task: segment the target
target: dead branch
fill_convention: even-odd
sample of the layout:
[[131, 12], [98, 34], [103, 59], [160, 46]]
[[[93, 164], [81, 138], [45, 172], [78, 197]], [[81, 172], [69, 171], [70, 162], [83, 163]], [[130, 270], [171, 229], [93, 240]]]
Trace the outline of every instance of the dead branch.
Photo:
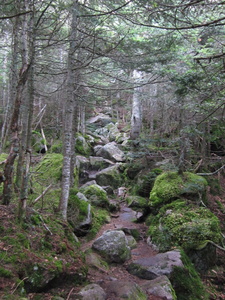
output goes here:
[[52, 186], [52, 184], [50, 184], [42, 193], [42, 194], [37, 197], [32, 203], [33, 204], [34, 204], [40, 200], [47, 192]]
[[218, 173], [223, 169], [224, 169], [225, 165], [222, 166], [222, 167], [215, 171], [211, 173], [196, 173], [197, 175], [202, 176], [210, 176], [214, 175]]

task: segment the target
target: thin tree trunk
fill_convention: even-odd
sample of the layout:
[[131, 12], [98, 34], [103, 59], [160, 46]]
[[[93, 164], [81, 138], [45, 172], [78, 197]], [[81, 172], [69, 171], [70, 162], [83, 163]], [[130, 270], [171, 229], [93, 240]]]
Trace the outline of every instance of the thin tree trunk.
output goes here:
[[[131, 126], [131, 131], [130, 135], [131, 139], [135, 140], [136, 139], [140, 136], [142, 124], [142, 109], [140, 97], [141, 93], [141, 88], [139, 87], [135, 87], [134, 89], [132, 103], [132, 107]], [[133, 72], [133, 77], [135, 80], [140, 78], [142, 76], [136, 71]]]
[[29, 65], [25, 64], [24, 64], [20, 72], [19, 79], [17, 86], [16, 93], [16, 97], [14, 107], [11, 124], [10, 126], [11, 132], [11, 140], [12, 140], [9, 154], [6, 161], [4, 171], [4, 175], [5, 179], [3, 189], [3, 204], [7, 206], [10, 202], [12, 196], [13, 188], [13, 174], [14, 162], [19, 152], [19, 121], [20, 109], [22, 100], [22, 96], [25, 84], [27, 80]]
[[[5, 113], [4, 118], [3, 125], [1, 131], [1, 137], [0, 150], [1, 152], [4, 147], [10, 128], [10, 120], [11, 120], [14, 103], [16, 96], [17, 91], [16, 88], [18, 80], [18, 67], [19, 45], [19, 29], [18, 31], [19, 23], [19, 16], [17, 16], [14, 21], [13, 28], [13, 32], [12, 41], [13, 45], [12, 50], [11, 67], [10, 84], [9, 99], [8, 99]], [[16, 2], [16, 9], [19, 13], [19, 2]]]
[[63, 158], [62, 181], [61, 196], [59, 206], [59, 211], [63, 219], [67, 221], [67, 211], [69, 195], [71, 184], [71, 177], [73, 176], [73, 172], [72, 168], [74, 159], [74, 131], [75, 101], [75, 84], [76, 80], [75, 61], [74, 57], [76, 49], [77, 23], [77, 1], [75, 1], [72, 8], [72, 18], [70, 40], [70, 45], [68, 57], [67, 87], [67, 97], [65, 109], [64, 122], [63, 137], [64, 135], [63, 152], [64, 158]]

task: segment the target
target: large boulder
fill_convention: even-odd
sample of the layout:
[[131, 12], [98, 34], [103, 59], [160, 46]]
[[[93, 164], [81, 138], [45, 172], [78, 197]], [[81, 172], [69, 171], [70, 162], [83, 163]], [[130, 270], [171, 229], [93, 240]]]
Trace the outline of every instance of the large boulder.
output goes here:
[[182, 247], [193, 261], [198, 269], [203, 271], [214, 264], [216, 256], [215, 248], [209, 243], [212, 241], [219, 244], [221, 241], [221, 236], [220, 223], [217, 217], [207, 208], [194, 205], [186, 200], [178, 200], [166, 205], [160, 209], [157, 215], [149, 217], [147, 221], [149, 228], [148, 233], [153, 243], [156, 244], [160, 251], [167, 251], [174, 247]]
[[126, 158], [124, 152], [118, 148], [115, 142], [110, 142], [112, 143], [107, 143], [107, 144], [101, 147], [95, 147], [94, 150], [96, 154], [96, 156], [100, 156], [107, 159], [111, 160], [115, 162], [121, 162], [125, 161]]
[[148, 295], [153, 295], [161, 298], [167, 300], [177, 300], [177, 298], [174, 290], [170, 281], [167, 276], [163, 275], [164, 276], [157, 277], [156, 279], [150, 280], [141, 285], [144, 291], [145, 290]]
[[97, 157], [91, 156], [89, 157], [90, 161], [90, 166], [91, 170], [100, 170], [108, 167], [113, 165], [114, 163], [107, 159], [101, 158], [103, 157]]
[[108, 208], [109, 206], [109, 202], [108, 198], [107, 193], [100, 185], [96, 184], [91, 184], [93, 185], [89, 185], [80, 189], [81, 191], [87, 198], [91, 203], [91, 204], [99, 207]]
[[173, 201], [180, 198], [180, 197], [184, 197], [191, 200], [197, 204], [204, 200], [206, 191], [207, 181], [202, 177], [190, 172], [185, 172], [181, 175], [177, 172], [165, 172], [160, 175], [156, 178], [155, 182], [150, 194], [150, 207], [159, 207], [165, 204]]
[[180, 251], [174, 250], [173, 251], [169, 251], [165, 253], [161, 253], [151, 257], [143, 258], [138, 259], [129, 264], [127, 268], [130, 273], [140, 278], [145, 279], [151, 280], [163, 275], [170, 277], [175, 267], [183, 267], [183, 263], [182, 263]]
[[95, 240], [92, 246], [93, 249], [99, 252], [102, 256], [106, 258], [107, 261], [111, 263], [114, 262], [119, 263], [123, 263], [131, 257], [131, 250], [129, 246], [128, 247], [128, 242], [125, 233], [121, 230], [108, 230], [110, 231], [105, 231], [100, 237]]
[[80, 170], [86, 170], [90, 168], [90, 160], [84, 156], [77, 155], [76, 158], [76, 167]]
[[91, 283], [93, 284], [90, 284], [81, 289], [81, 290], [78, 295], [78, 298], [76, 299], [87, 300], [103, 300], [107, 299], [105, 291], [97, 284]]
[[97, 113], [99, 114], [95, 116], [90, 118], [91, 119], [87, 120], [87, 124], [92, 124], [96, 127], [94, 128], [99, 128], [103, 127], [112, 122], [110, 116], [102, 113]]
[[95, 174], [95, 179], [98, 185], [99, 184], [101, 186], [110, 186], [114, 188], [118, 188], [121, 185], [122, 181], [121, 174], [119, 170], [120, 165], [118, 164], [116, 164], [100, 171]]
[[110, 282], [107, 286], [107, 290], [109, 293], [110, 294], [114, 295], [119, 299], [139, 300], [147, 300], [148, 298], [144, 291], [143, 291], [139, 285], [134, 282], [128, 281], [115, 280], [115, 281]]

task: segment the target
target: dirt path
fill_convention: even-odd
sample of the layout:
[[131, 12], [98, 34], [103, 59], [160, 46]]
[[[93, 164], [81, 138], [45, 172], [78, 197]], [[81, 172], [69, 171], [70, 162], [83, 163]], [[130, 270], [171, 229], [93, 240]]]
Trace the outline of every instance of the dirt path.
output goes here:
[[[88, 280], [92, 283], [97, 283], [106, 291], [107, 295], [107, 300], [120, 300], [115, 296], [112, 291], [108, 290], [108, 286], [111, 282], [116, 280], [134, 282], [140, 285], [147, 281], [134, 276], [127, 272], [126, 267], [131, 261], [138, 258], [149, 257], [157, 254], [147, 243], [147, 235], [146, 237], [147, 226], [142, 223], [135, 223], [136, 217], [136, 212], [129, 208], [122, 202], [121, 207], [119, 212], [111, 217], [111, 222], [103, 226], [94, 240], [84, 243], [81, 248], [83, 252], [91, 247], [93, 242], [97, 237], [101, 236], [103, 232], [107, 230], [124, 229], [130, 230], [131, 229], [135, 229], [139, 231], [140, 237], [137, 242], [137, 246], [131, 252], [131, 260], [122, 265], [120, 264], [111, 264], [107, 270], [102, 268], [89, 268], [88, 276]], [[149, 295], [147, 300], [159, 300], [164, 298], [153, 296], [155, 295]]]

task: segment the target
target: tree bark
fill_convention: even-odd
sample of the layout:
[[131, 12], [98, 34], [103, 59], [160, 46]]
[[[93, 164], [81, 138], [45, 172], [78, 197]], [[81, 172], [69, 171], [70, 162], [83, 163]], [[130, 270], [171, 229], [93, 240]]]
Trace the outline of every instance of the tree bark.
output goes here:
[[[140, 97], [141, 93], [141, 88], [139, 87], [135, 87], [133, 92], [132, 107], [131, 125], [131, 129], [130, 138], [133, 140], [137, 139], [140, 135], [142, 126], [142, 106]], [[140, 79], [141, 77], [141, 76], [140, 72], [136, 71], [133, 71], [133, 76], [134, 80]]]
[[78, 6], [77, 1], [75, 1], [72, 8], [72, 18], [70, 40], [70, 44], [68, 56], [67, 86], [67, 97], [65, 109], [63, 134], [64, 138], [63, 145], [63, 162], [62, 177], [61, 196], [59, 206], [59, 211], [63, 219], [67, 221], [67, 211], [69, 195], [72, 179], [73, 173], [74, 151], [74, 122], [76, 99], [75, 100], [76, 83], [75, 56], [76, 48], [77, 26], [77, 12]]

